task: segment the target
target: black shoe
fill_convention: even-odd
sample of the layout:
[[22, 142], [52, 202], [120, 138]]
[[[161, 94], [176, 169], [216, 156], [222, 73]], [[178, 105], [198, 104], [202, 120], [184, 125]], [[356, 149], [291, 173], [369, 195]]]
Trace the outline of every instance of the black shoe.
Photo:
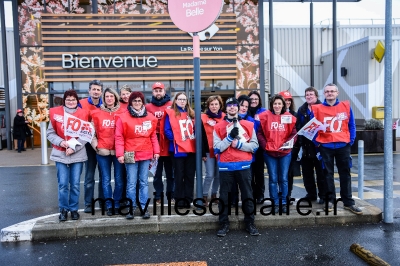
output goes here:
[[324, 207], [324, 211], [328, 210], [328, 212], [332, 212], [333, 210], [333, 204], [330, 202], [328, 202], [328, 207], [327, 209], [325, 205]]
[[350, 205], [352, 206], [344, 206], [344, 209], [347, 210], [348, 210], [358, 215], [362, 215], [363, 213], [361, 209], [354, 205]]
[[24, 151], [26, 151], [26, 149], [21, 150]]
[[132, 213], [131, 215], [128, 211], [128, 215], [127, 213], [126, 218], [127, 219], [129, 220], [134, 219], [134, 214], [136, 210], [136, 208], [133, 208]]
[[250, 223], [251, 224], [246, 225], [246, 231], [249, 232], [250, 235], [253, 236], [258, 236], [259, 234], [258, 230], [257, 229], [254, 224]]
[[324, 204], [325, 203], [324, 199], [320, 198], [318, 202], [318, 204]]
[[21, 153], [21, 151], [18, 151], [18, 153]]
[[311, 201], [316, 201], [317, 199], [317, 197], [315, 196], [311, 196], [307, 195], [303, 198], [310, 200]]
[[85, 205], [84, 212], [85, 213], [91, 213], [92, 211], [91, 205]]
[[226, 235], [229, 231], [229, 225], [227, 224], [222, 224], [220, 228], [217, 233], [217, 236], [222, 237], [226, 236]]
[[256, 204], [258, 205], [263, 204], [263, 199], [260, 198], [256, 200]]
[[149, 219], [150, 217], [150, 215], [148, 211], [146, 211], [142, 217], [144, 219]]
[[78, 212], [79, 211], [71, 211], [71, 219], [74, 220], [78, 220], [80, 216]]
[[109, 216], [113, 216], [113, 209], [111, 208], [107, 208], [107, 215]]
[[68, 216], [68, 211], [63, 209], [64, 210], [61, 210], [59, 217], [59, 221], [62, 222], [66, 221]]

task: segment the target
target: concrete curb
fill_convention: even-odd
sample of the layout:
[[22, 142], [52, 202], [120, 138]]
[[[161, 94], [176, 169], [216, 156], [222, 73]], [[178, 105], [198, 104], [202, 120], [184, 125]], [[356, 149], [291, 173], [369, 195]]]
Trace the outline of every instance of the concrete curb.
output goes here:
[[[128, 220], [120, 215], [110, 216], [102, 215], [98, 209], [96, 215], [86, 214], [80, 209], [81, 218], [76, 221], [69, 220], [61, 223], [58, 220], [58, 214], [54, 214], [41, 217], [10, 226], [1, 230], [1, 242], [37, 241], [42, 240], [83, 237], [88, 236], [121, 235], [143, 233], [161, 233], [187, 231], [217, 230], [218, 226], [218, 216], [207, 213], [203, 216], [199, 216], [192, 213], [193, 208], [188, 215], [182, 216], [176, 214], [151, 216], [147, 221], [136, 215], [133, 220]], [[363, 210], [363, 215], [357, 215], [343, 209], [343, 205], [338, 205], [336, 216], [331, 212], [326, 216], [322, 205], [314, 204], [309, 215], [304, 216], [299, 214], [296, 210], [295, 205], [291, 206], [289, 216], [285, 213], [281, 215], [271, 215], [265, 216], [260, 214], [260, 205], [257, 206], [257, 213], [255, 217], [255, 223], [258, 228], [287, 227], [313, 226], [320, 225], [334, 225], [372, 223], [379, 223], [382, 219], [382, 211], [370, 203], [356, 199], [356, 204]], [[240, 229], [244, 229], [245, 226], [243, 220], [244, 216], [242, 212], [237, 215], [232, 207], [232, 213], [229, 217], [231, 230]], [[153, 207], [149, 207], [150, 214]], [[305, 212], [308, 209], [301, 209]], [[213, 210], [218, 210], [215, 206]]]

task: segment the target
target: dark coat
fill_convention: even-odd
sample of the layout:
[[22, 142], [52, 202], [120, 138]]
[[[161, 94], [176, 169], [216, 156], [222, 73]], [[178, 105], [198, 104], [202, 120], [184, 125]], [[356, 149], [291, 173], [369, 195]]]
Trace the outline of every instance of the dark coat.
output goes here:
[[24, 116], [20, 116], [16, 115], [14, 119], [13, 134], [14, 139], [24, 139], [31, 134], [29, 128], [25, 122], [25, 120]]

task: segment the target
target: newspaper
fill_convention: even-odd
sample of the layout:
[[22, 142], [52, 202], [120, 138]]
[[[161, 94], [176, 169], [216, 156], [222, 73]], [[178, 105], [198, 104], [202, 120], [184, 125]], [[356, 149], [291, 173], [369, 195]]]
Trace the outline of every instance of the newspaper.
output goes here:
[[150, 162], [149, 167], [149, 172], [154, 176], [156, 172], [158, 163], [158, 160], [154, 159], [153, 158]]

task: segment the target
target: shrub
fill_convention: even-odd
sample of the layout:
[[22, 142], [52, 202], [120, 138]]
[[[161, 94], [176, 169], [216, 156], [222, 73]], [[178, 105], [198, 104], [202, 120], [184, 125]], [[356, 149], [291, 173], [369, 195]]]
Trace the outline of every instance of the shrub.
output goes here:
[[365, 121], [365, 130], [382, 130], [384, 127], [383, 123], [379, 120], [375, 119], [370, 119]]

